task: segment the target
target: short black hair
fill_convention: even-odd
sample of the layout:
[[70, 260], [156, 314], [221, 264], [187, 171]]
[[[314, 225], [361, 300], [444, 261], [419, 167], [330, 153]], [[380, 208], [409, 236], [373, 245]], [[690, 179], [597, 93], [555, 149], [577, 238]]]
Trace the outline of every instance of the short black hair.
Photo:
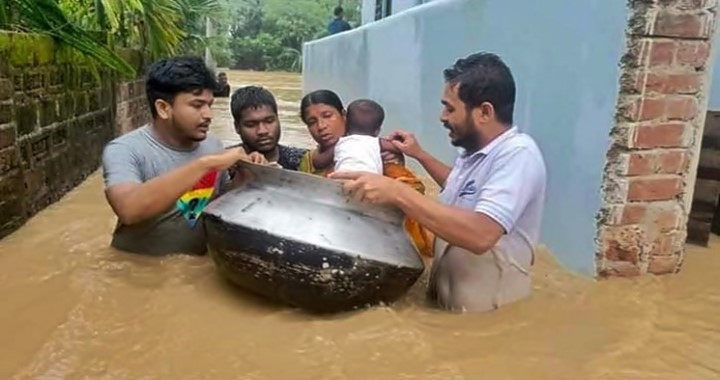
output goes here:
[[195, 56], [180, 56], [170, 58], [162, 59], [152, 64], [148, 70], [146, 82], [146, 94], [150, 107], [151, 112], [153, 117], [157, 117], [157, 111], [155, 108], [155, 100], [160, 99], [172, 103], [176, 96], [180, 93], [188, 92], [193, 93], [204, 90], [216, 91], [219, 87], [212, 70], [207, 67], [202, 58]]
[[509, 68], [497, 55], [486, 52], [479, 52], [458, 60], [450, 67], [444, 70], [444, 76], [447, 83], [452, 84], [459, 84], [458, 94], [468, 110], [474, 109], [485, 102], [492, 104], [495, 110], [498, 121], [509, 126], [513, 123], [513, 116], [516, 91], [514, 80]]
[[346, 135], [356, 134], [360, 134], [376, 136], [381, 129], [385, 115], [382, 106], [373, 100], [367, 99], [359, 99], [350, 103], [347, 108]]
[[344, 12], [343, 8], [340, 6], [336, 6], [334, 10], [334, 15], [337, 17], [343, 14]]
[[278, 109], [276, 101], [272, 93], [263, 87], [255, 86], [247, 86], [238, 89], [234, 92], [231, 98], [231, 103], [230, 107], [233, 118], [236, 123], [240, 122], [243, 112], [248, 109], [256, 109], [265, 106], [269, 106], [276, 115], [278, 113]]

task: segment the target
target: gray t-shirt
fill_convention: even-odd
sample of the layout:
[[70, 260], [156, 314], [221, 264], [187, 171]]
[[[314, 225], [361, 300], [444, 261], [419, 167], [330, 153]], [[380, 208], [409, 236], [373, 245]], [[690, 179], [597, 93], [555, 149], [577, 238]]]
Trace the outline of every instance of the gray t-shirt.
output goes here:
[[[219, 172], [213, 171], [207, 173], [194, 187], [178, 199], [175, 206], [158, 216], [133, 225], [123, 225], [119, 221], [114, 232], [111, 245], [116, 248], [128, 252], [158, 255], [173, 253], [205, 254], [206, 250], [206, 239], [204, 229], [198, 220], [205, 207], [213, 197], [217, 196], [228, 180], [226, 171]], [[164, 144], [154, 136], [150, 127], [146, 125], [113, 140], [105, 147], [102, 160], [105, 188], [122, 183], [143, 183], [206, 155], [217, 153], [223, 150], [222, 142], [210, 135], [193, 150], [181, 150]]]

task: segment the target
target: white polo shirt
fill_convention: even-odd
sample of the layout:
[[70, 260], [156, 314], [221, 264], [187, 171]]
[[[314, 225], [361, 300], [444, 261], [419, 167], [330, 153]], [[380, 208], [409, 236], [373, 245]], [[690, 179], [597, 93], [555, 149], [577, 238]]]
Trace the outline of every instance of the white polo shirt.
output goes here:
[[485, 214], [504, 228], [505, 234], [489, 252], [478, 255], [450, 245], [441, 239], [436, 238], [434, 264], [432, 269], [429, 292], [446, 308], [462, 310], [486, 311], [528, 296], [531, 290], [529, 275], [534, 256], [534, 251], [539, 239], [546, 186], [546, 168], [541, 152], [532, 138], [513, 127], [502, 134], [481, 150], [471, 154], [460, 153], [440, 195], [440, 201], [444, 204]]
[[457, 159], [440, 196], [441, 203], [482, 213], [493, 219], [505, 229], [507, 239], [529, 239], [528, 243], [537, 244], [539, 238], [546, 187], [546, 169], [543, 157], [537, 145], [530, 136], [519, 131], [516, 127], [512, 127], [478, 152], [469, 155], [461, 154]]

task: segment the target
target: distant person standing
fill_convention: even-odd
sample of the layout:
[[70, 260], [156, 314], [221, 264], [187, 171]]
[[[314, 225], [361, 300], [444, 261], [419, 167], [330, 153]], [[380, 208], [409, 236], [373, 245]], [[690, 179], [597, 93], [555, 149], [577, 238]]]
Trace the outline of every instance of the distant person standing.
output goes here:
[[222, 72], [219, 73], [217, 78], [218, 84], [218, 88], [214, 92], [214, 97], [225, 98], [229, 97], [231, 90], [227, 77], [226, 73]]
[[334, 9], [334, 14], [335, 18], [328, 24], [328, 31], [329, 35], [331, 35], [343, 32], [352, 29], [348, 22], [344, 20], [344, 12], [343, 7], [339, 6]]

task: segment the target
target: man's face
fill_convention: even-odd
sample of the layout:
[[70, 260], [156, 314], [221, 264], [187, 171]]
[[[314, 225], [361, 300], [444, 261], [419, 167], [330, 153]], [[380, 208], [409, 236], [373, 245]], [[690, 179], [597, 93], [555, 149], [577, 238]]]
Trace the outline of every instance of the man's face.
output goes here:
[[241, 115], [241, 119], [236, 122], [236, 130], [240, 136], [244, 145], [251, 151], [257, 151], [264, 154], [271, 152], [276, 149], [279, 141], [281, 132], [280, 125], [277, 115], [270, 106], [264, 105], [257, 108], [249, 108], [244, 110]]
[[440, 118], [440, 120], [449, 131], [449, 135], [452, 145], [464, 148], [468, 150], [475, 150], [479, 143], [479, 134], [474, 124], [471, 112], [467, 110], [465, 104], [458, 96], [458, 85], [445, 84], [445, 87], [442, 100], [443, 108]]
[[206, 138], [212, 119], [212, 112], [211, 108], [213, 101], [213, 95], [212, 91], [206, 89], [204, 90], [199, 90], [193, 93], [180, 93], [176, 95], [174, 100], [171, 104], [161, 100], [156, 101], [156, 107], [159, 117], [170, 122], [178, 136], [193, 141], [202, 141]]
[[218, 79], [219, 84], [223, 85], [227, 83], [227, 76], [225, 75], [220, 75], [219, 74]]

